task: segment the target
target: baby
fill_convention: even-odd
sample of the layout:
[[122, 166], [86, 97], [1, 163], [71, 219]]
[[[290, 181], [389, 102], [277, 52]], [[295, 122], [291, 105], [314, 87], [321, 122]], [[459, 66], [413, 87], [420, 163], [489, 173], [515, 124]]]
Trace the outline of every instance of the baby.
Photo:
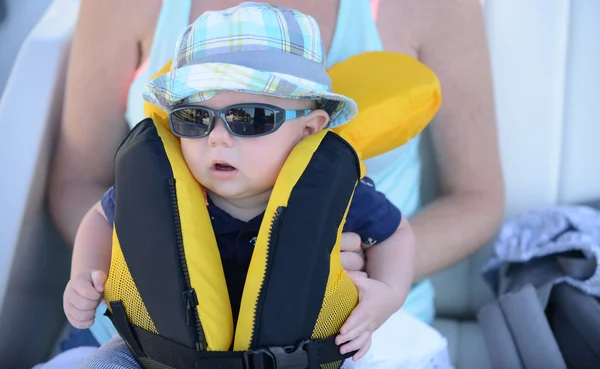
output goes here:
[[[356, 103], [349, 98], [332, 92], [330, 79], [327, 74], [318, 25], [313, 18], [293, 10], [260, 3], [244, 3], [231, 9], [205, 13], [186, 29], [178, 41], [171, 71], [150, 82], [144, 95], [145, 99], [167, 111], [172, 132], [181, 138], [181, 147], [186, 163], [196, 180], [206, 189], [208, 209], [222, 260], [234, 318], [238, 317], [242, 293], [256, 237], [274, 184], [290, 152], [302, 139], [327, 127], [339, 126], [351, 120], [357, 111]], [[365, 178], [358, 183], [343, 231], [359, 233], [365, 245], [367, 257], [366, 273], [349, 273], [359, 291], [359, 303], [345, 323], [336, 339], [342, 353], [357, 351], [353, 358], [357, 361], [369, 351], [372, 333], [401, 307], [411, 285], [415, 252], [415, 239], [409, 223], [383, 195], [376, 191], [371, 180]], [[102, 298], [110, 263], [112, 231], [114, 216], [114, 189], [110, 188], [85, 216], [78, 231], [74, 247], [71, 276], [64, 295], [64, 310], [71, 324], [78, 328], [87, 328], [93, 324], [95, 311]], [[105, 367], [107, 362], [119, 367], [139, 367], [122, 339], [116, 336], [85, 362], [85, 367]]]

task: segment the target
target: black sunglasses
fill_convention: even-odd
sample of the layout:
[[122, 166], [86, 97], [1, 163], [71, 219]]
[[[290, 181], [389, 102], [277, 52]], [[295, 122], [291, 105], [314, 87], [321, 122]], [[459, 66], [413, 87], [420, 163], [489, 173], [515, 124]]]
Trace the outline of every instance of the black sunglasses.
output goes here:
[[214, 127], [215, 117], [220, 117], [225, 123], [226, 128], [233, 136], [244, 137], [256, 137], [266, 135], [275, 131], [286, 121], [309, 114], [311, 110], [286, 110], [272, 105], [257, 103], [241, 104], [229, 106], [219, 110], [214, 110], [206, 107], [193, 105], [179, 106], [169, 112], [169, 122], [172, 132], [176, 135], [183, 138], [202, 138], [208, 136]]

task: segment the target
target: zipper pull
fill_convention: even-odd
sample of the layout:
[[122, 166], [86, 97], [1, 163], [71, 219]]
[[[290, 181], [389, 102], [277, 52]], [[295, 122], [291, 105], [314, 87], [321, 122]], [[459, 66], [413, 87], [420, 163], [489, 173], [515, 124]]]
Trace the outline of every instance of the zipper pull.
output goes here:
[[190, 321], [195, 319], [194, 314], [193, 308], [194, 308], [198, 305], [198, 301], [197, 296], [194, 289], [190, 289], [190, 290], [185, 291], [182, 293], [186, 306], [186, 325], [189, 326], [193, 323]]

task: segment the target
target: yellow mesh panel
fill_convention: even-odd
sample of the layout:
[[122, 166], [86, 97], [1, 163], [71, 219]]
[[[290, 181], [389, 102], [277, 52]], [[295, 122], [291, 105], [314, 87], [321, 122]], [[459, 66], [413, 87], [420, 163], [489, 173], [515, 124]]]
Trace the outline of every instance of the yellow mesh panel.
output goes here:
[[351, 313], [358, 302], [358, 293], [357, 289], [351, 280], [345, 272], [341, 271], [336, 281], [331, 282], [327, 285], [323, 302], [319, 315], [312, 334], [312, 339], [323, 339], [338, 334], [340, 329]]
[[339, 369], [342, 364], [342, 361], [337, 361], [337, 362], [325, 364], [321, 364], [320, 367], [323, 369]]
[[153, 333], [158, 334], [156, 329], [140, 296], [123, 255], [118, 238], [115, 231], [113, 231], [113, 242], [110, 269], [109, 274], [105, 288], [104, 297], [110, 311], [110, 301], [121, 301], [124, 305], [127, 316], [129, 322], [141, 328]]
[[[351, 313], [358, 302], [358, 292], [356, 287], [346, 273], [342, 269], [337, 280], [333, 282], [329, 282], [326, 288], [323, 304], [313, 331], [312, 339], [323, 339], [337, 334]], [[338, 369], [343, 362], [339, 361], [320, 365], [322, 369]]]

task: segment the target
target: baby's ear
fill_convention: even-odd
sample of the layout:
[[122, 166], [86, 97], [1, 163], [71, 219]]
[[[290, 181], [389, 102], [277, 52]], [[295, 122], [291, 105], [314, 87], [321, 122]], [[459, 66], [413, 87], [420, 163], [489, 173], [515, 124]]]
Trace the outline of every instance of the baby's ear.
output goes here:
[[311, 111], [308, 115], [304, 117], [304, 136], [312, 135], [320, 131], [326, 127], [329, 122], [329, 115], [325, 110], [321, 109], [317, 109]]

